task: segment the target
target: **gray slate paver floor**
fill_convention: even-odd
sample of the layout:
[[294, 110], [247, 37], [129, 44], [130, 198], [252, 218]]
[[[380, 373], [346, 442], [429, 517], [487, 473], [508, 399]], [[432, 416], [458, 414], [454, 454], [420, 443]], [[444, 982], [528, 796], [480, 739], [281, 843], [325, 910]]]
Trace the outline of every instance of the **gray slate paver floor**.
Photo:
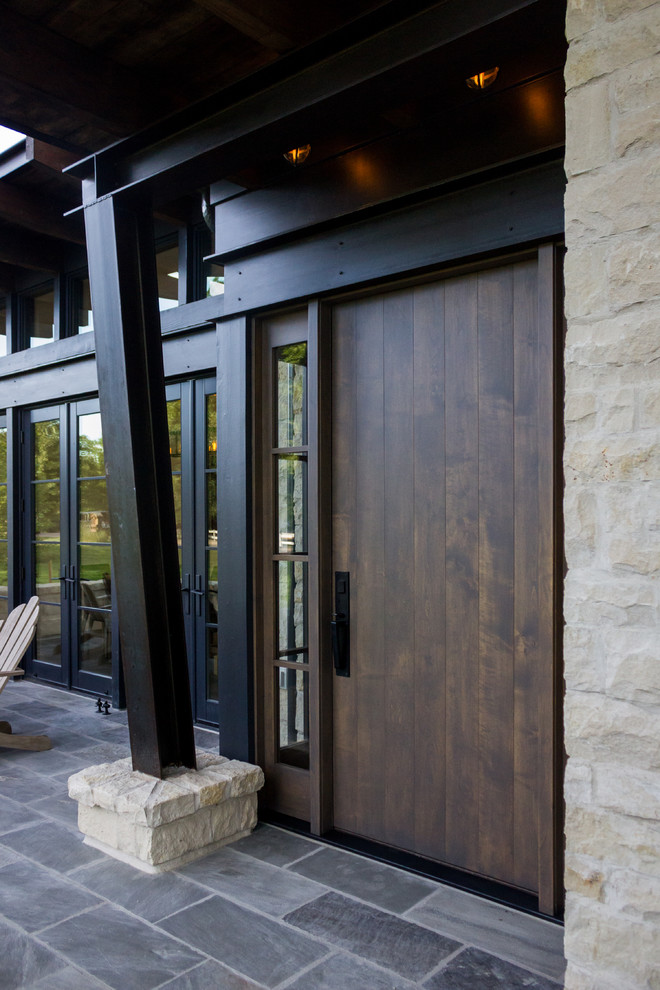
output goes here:
[[[129, 755], [125, 712], [97, 716], [92, 699], [28, 681], [9, 685], [0, 698], [0, 718], [11, 721], [16, 731], [48, 732], [54, 749], [42, 754], [0, 749], [0, 990], [131, 990], [248, 990], [265, 987], [280, 990], [500, 990], [556, 990], [563, 985], [562, 928], [308, 838], [262, 824], [254, 834], [172, 874], [145, 875], [81, 843], [66, 786], [69, 774], [92, 763]], [[217, 735], [196, 729], [197, 745], [216, 751]]]

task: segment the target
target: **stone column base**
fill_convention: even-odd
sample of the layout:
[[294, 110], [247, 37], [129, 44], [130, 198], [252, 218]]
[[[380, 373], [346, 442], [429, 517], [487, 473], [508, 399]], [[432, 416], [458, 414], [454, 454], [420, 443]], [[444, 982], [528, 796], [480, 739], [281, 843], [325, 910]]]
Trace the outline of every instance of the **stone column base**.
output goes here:
[[78, 825], [87, 843], [146, 872], [155, 873], [173, 869], [209, 853], [223, 845], [249, 834], [257, 823], [257, 792], [264, 784], [263, 772], [259, 767], [206, 752], [197, 752], [197, 771], [179, 767], [167, 768], [163, 780], [133, 770], [131, 758], [87, 768], [69, 778], [69, 796], [78, 802]]

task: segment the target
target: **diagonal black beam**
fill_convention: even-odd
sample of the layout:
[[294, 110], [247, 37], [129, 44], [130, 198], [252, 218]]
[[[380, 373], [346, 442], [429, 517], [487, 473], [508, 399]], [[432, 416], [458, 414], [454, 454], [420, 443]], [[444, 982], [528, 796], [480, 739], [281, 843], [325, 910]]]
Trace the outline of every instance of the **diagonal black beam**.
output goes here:
[[117, 603], [131, 745], [134, 769], [160, 777], [164, 767], [173, 764], [195, 767], [195, 748], [179, 574], [174, 504], [171, 479], [166, 404], [152, 224], [149, 211], [127, 209], [111, 198], [87, 206], [85, 210], [91, 290], [94, 315], [100, 406], [103, 426], [113, 557], [114, 598]]

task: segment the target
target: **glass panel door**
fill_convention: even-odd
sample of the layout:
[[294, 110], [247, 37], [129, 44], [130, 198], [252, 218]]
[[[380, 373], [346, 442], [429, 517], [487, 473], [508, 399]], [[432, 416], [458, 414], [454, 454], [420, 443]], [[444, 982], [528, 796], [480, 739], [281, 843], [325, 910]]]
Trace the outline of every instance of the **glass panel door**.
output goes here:
[[111, 693], [113, 666], [111, 548], [100, 414], [97, 399], [32, 411], [29, 415], [27, 462], [29, 476], [27, 490], [29, 529], [27, 536], [26, 571], [27, 595], [36, 594], [40, 599], [40, 614], [30, 668], [30, 672], [49, 681], [104, 694]]
[[72, 597], [74, 580], [66, 551], [67, 541], [67, 514], [63, 504], [62, 481], [66, 479], [67, 467], [64, 456], [63, 434], [66, 430], [66, 407], [58, 406], [33, 411], [30, 417], [28, 459], [29, 466], [28, 517], [30, 526], [27, 574], [29, 595], [36, 594], [40, 600], [39, 618], [33, 650], [32, 673], [52, 682], [67, 684], [69, 680], [68, 650], [64, 649], [67, 638], [67, 630], [63, 628], [62, 603]]
[[167, 390], [170, 449], [181, 575], [184, 615], [194, 717], [198, 721], [218, 724], [217, 559], [217, 459], [215, 378], [172, 384]]
[[76, 686], [108, 692], [112, 676], [112, 576], [110, 530], [100, 413], [95, 400], [75, 404], [75, 418], [72, 411], [72, 452], [75, 463], [75, 535], [71, 556], [75, 563], [76, 593], [73, 640], [77, 647], [72, 678]]

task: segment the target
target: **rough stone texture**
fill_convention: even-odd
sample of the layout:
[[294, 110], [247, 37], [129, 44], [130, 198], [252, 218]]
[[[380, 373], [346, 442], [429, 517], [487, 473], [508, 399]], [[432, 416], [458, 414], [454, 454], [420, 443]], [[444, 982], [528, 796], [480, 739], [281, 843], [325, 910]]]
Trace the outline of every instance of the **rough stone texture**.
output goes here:
[[108, 851], [116, 850], [120, 858], [146, 869], [167, 870], [204, 855], [229, 841], [245, 836], [255, 827], [257, 819], [257, 792], [263, 785], [263, 771], [258, 767], [205, 752], [197, 752], [197, 771], [181, 768], [170, 768], [162, 780], [133, 770], [130, 758], [85, 769], [69, 778], [69, 796], [78, 802], [78, 826], [92, 843]]
[[568, 0], [566, 199], [566, 256], [565, 550], [568, 567], [565, 589], [565, 729], [568, 760], [566, 775], [566, 990], [639, 990], [660, 987], [660, 4], [657, 0]]

